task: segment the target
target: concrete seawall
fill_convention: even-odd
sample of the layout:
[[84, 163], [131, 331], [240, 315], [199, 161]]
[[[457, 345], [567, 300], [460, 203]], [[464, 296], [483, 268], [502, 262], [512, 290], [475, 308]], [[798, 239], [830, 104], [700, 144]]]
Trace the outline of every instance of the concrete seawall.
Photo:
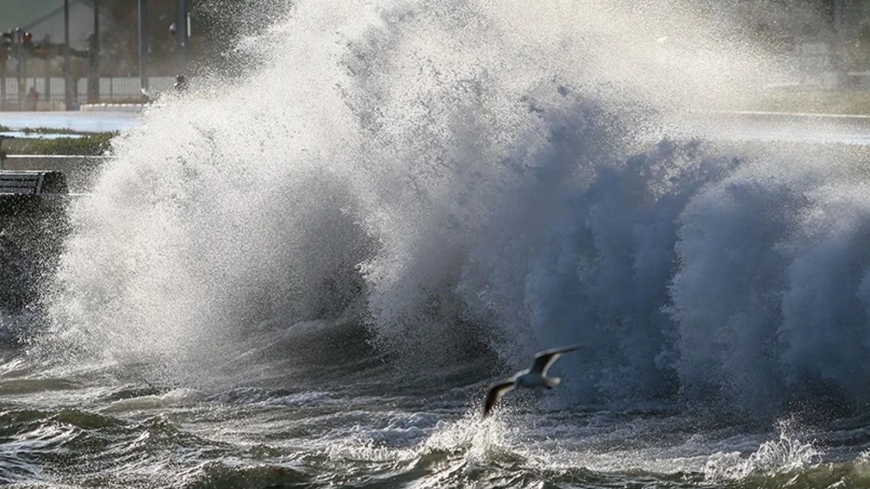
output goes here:
[[849, 130], [864, 133], [870, 132], [870, 115], [852, 115], [813, 113], [796, 113], [749, 111], [724, 111], [720, 112], [706, 112], [700, 118], [712, 121], [727, 122], [733, 124], [764, 124], [782, 129], [797, 128], [826, 128], [840, 130]]
[[866, 146], [870, 146], [870, 115], [848, 115], [830, 114], [736, 111], [700, 111], [692, 113], [687, 113], [671, 122], [671, 137], [684, 137], [715, 141], [753, 141], [765, 143], [840, 144]]

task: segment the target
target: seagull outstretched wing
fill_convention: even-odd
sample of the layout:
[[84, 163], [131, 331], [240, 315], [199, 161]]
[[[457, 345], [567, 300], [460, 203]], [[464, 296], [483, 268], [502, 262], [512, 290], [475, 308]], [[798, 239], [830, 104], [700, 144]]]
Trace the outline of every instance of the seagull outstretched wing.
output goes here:
[[491, 387], [487, 395], [484, 406], [483, 417], [486, 418], [491, 412], [494, 406], [501, 396], [515, 388], [515, 382], [512, 380], [502, 382]]
[[535, 359], [533, 366], [530, 370], [530, 373], [540, 374], [542, 376], [546, 376], [547, 371], [554, 362], [558, 359], [561, 354], [579, 349], [583, 345], [577, 344], [568, 346], [550, 349], [537, 353]]

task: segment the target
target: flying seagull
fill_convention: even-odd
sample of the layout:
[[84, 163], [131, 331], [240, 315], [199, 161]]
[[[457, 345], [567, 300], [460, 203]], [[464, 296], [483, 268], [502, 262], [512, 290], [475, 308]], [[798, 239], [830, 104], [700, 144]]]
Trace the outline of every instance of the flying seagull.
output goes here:
[[577, 344], [543, 351], [536, 354], [533, 366], [529, 369], [518, 372], [511, 378], [491, 387], [486, 397], [483, 414], [484, 419], [490, 414], [494, 406], [502, 395], [516, 388], [539, 388], [543, 387], [550, 389], [558, 385], [561, 379], [557, 377], [546, 377], [547, 371], [556, 360], [564, 353], [579, 349], [582, 345]]

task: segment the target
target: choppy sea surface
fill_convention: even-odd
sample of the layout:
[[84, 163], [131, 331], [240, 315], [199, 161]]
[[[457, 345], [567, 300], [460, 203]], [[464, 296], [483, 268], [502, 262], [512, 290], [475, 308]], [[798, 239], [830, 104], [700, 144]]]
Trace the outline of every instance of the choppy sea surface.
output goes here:
[[494, 369], [471, 359], [456, 366], [408, 372], [360, 341], [356, 325], [296, 325], [310, 332], [260, 331], [252, 345], [245, 341], [236, 356], [219, 362], [228, 368], [244, 364], [245, 372], [213, 374], [204, 382], [159, 383], [174, 373], [156, 373], [153, 365], [114, 363], [54, 367], [14, 353], [4, 357], [1, 383], [0, 480], [18, 487], [742, 487], [864, 487], [870, 482], [867, 470], [870, 422], [865, 414], [817, 416], [799, 410], [772, 420], [669, 401], [625, 402], [618, 406], [577, 402], [564, 392], [506, 397], [496, 415], [481, 420], [479, 403]]
[[[581, 1], [526, 2], [301, 0], [226, 56], [240, 64], [230, 77], [199, 75], [186, 93], [167, 94], [119, 135], [87, 194], [75, 196], [35, 245], [18, 224], [0, 239], [4, 311], [0, 318], [0, 481], [14, 487], [64, 488], [485, 487], [572, 488], [641, 487], [808, 488], [870, 487], [870, 176], [866, 128], [861, 121], [720, 114], [718, 107], [789, 71], [759, 45], [719, 33], [691, 4]], [[487, 387], [527, 366], [535, 351], [575, 342], [584, 346], [558, 359], [551, 372], [564, 380], [552, 392], [509, 392], [488, 419], [480, 416]]]

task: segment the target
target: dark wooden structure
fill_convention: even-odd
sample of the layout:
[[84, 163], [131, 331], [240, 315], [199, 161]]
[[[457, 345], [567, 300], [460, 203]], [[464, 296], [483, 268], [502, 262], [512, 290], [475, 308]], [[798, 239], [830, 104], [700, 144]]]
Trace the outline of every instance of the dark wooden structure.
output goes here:
[[28, 308], [35, 308], [38, 302], [40, 286], [55, 270], [63, 241], [68, 231], [66, 208], [68, 196], [66, 178], [62, 171], [9, 171], [0, 170], [0, 314], [14, 314]]

